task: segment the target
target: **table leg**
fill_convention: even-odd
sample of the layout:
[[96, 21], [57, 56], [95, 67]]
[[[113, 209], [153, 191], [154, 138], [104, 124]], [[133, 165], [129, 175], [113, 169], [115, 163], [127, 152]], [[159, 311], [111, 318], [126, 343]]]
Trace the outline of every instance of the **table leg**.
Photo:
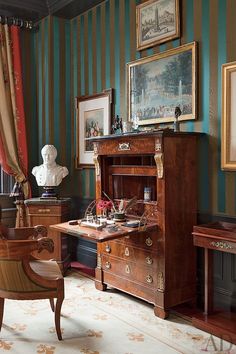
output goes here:
[[213, 312], [213, 252], [211, 249], [205, 248], [204, 251], [204, 268], [205, 274], [204, 289], [205, 293], [204, 300], [204, 314], [207, 315]]

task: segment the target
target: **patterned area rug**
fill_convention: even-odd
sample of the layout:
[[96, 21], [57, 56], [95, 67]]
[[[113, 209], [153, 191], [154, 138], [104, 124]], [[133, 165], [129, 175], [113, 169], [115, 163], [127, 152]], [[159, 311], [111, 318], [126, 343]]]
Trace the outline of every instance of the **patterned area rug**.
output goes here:
[[54, 320], [48, 300], [32, 301], [20, 301], [6, 300], [2, 331], [0, 335], [0, 353], [45, 354], [81, 354], [169, 354], [184, 353], [188, 354], [206, 352], [214, 353], [219, 352], [236, 353], [236, 348], [227, 342], [220, 343], [219, 339], [214, 337], [193, 327], [190, 323], [174, 315], [170, 315], [169, 320], [162, 320], [154, 316], [153, 306], [116, 290], [112, 289], [102, 292], [95, 289], [93, 280], [78, 273], [70, 271], [65, 279], [65, 298], [62, 308], [61, 324], [64, 341], [58, 342], [54, 327]]

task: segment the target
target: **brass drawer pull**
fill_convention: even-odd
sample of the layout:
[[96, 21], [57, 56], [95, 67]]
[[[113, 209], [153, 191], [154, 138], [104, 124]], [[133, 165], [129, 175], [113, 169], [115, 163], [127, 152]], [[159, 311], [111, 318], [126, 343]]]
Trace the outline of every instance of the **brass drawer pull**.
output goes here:
[[126, 143], [126, 142], [122, 143], [119, 143], [118, 147], [118, 151], [124, 151], [131, 150], [131, 147], [129, 142]]
[[105, 249], [107, 253], [110, 253], [111, 252], [111, 248], [110, 245], [106, 245]]
[[50, 213], [51, 210], [49, 209], [38, 209], [38, 212], [41, 213]]
[[127, 246], [125, 249], [125, 256], [129, 257], [130, 253], [129, 254], [129, 250]]
[[146, 263], [149, 265], [153, 264], [153, 259], [152, 258], [148, 256], [147, 258], [146, 256]]
[[128, 274], [130, 274], [130, 269], [129, 265], [126, 265], [125, 268], [125, 272]]
[[147, 275], [146, 278], [146, 282], [148, 283], [152, 283], [153, 281], [153, 277], [151, 275]]
[[105, 267], [108, 269], [112, 268], [111, 267], [111, 263], [107, 261], [105, 264]]
[[232, 249], [232, 247], [229, 243], [220, 241], [217, 242], [213, 241], [209, 244], [217, 248], [224, 249]]
[[151, 238], [149, 236], [145, 241], [146, 245], [149, 246], [149, 247], [153, 245], [153, 242]]

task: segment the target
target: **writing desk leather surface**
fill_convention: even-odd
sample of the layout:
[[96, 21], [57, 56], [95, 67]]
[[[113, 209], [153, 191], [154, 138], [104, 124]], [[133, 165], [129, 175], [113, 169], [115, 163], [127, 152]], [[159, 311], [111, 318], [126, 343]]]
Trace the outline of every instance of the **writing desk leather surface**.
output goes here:
[[141, 226], [136, 228], [126, 227], [119, 224], [115, 224], [120, 228], [114, 232], [110, 232], [105, 228], [101, 230], [96, 230], [92, 228], [79, 225], [80, 224], [74, 225], [69, 225], [69, 222], [66, 222], [57, 224], [53, 225], [50, 225], [50, 229], [51, 229], [77, 237], [81, 237], [95, 242], [103, 242], [119, 238], [140, 232], [150, 231], [157, 229], [157, 223], [148, 223], [145, 227]]

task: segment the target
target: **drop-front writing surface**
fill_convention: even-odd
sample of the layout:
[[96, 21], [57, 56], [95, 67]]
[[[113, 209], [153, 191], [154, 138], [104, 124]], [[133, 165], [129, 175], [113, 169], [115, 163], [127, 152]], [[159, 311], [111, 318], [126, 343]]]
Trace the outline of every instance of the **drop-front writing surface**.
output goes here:
[[[94, 145], [94, 157], [96, 181], [96, 199], [102, 198], [104, 190], [113, 200], [128, 199], [137, 196], [138, 202], [129, 213], [139, 217], [145, 212], [149, 214], [149, 218], [158, 224], [157, 230], [147, 231], [141, 234], [136, 234], [103, 243], [98, 245], [98, 261], [95, 281], [97, 289], [104, 290], [109, 286], [117, 288], [154, 304], [155, 314], [163, 318], [167, 317], [170, 308], [181, 303], [195, 301], [196, 293], [196, 273], [195, 254], [191, 234], [193, 225], [196, 224], [197, 196], [197, 133], [174, 133], [170, 130], [154, 132], [115, 136], [105, 136], [101, 138], [93, 139]], [[144, 190], [146, 186], [151, 189], [151, 201], [144, 201]]]

